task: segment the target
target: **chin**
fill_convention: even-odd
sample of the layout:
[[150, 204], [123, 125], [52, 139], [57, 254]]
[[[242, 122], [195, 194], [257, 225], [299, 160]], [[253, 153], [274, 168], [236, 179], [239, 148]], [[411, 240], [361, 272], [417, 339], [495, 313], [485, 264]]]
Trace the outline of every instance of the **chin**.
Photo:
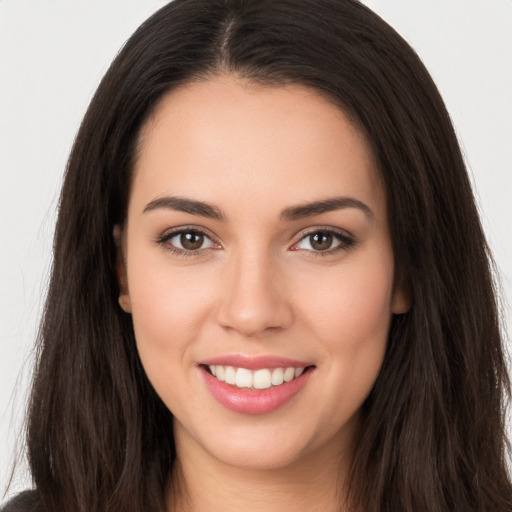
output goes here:
[[178, 451], [181, 448], [188, 450], [194, 445], [200, 448], [199, 457], [211, 457], [221, 463], [239, 469], [256, 471], [289, 469], [307, 460], [311, 462], [318, 456], [332, 456], [336, 453], [342, 454], [346, 448], [347, 434], [352, 437], [346, 428], [337, 429], [322, 428], [304, 421], [282, 422], [283, 418], [274, 418], [274, 422], [268, 418], [259, 417], [260, 421], [251, 425], [243, 421], [236, 425], [232, 423], [220, 425], [213, 423], [194, 432], [186, 431], [182, 425], [175, 431]]
[[[267, 444], [263, 446], [258, 445], [247, 442], [245, 447], [241, 447], [233, 446], [224, 450], [218, 450], [218, 453], [212, 453], [219, 461], [227, 465], [244, 470], [259, 471], [277, 470], [290, 467], [299, 462], [305, 454], [303, 447], [280, 447]], [[252, 444], [252, 446], [247, 445]]]

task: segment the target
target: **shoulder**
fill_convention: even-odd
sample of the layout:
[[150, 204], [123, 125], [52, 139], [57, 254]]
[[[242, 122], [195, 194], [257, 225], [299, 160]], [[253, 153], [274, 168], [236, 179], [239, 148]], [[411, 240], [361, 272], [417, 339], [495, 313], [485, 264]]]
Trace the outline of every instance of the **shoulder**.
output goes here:
[[0, 512], [44, 512], [43, 508], [40, 502], [37, 491], [33, 490], [29, 490], [21, 493], [12, 498], [10, 501], [5, 504], [0, 506]]

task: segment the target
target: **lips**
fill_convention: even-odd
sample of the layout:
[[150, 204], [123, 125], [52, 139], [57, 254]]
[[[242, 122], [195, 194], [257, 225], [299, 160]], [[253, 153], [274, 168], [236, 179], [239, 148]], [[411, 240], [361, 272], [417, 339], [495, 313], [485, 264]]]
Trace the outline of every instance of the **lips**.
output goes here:
[[247, 414], [263, 414], [271, 412], [283, 406], [304, 388], [314, 370], [314, 366], [306, 362], [271, 356], [248, 357], [236, 355], [204, 360], [199, 366], [207, 387], [217, 401], [232, 411]]

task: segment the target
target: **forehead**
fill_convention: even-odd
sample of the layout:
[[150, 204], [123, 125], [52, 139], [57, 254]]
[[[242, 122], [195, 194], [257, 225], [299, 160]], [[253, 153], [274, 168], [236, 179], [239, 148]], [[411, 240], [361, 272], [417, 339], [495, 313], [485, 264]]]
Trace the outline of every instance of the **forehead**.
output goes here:
[[341, 109], [311, 89], [298, 85], [267, 87], [244, 82], [231, 76], [220, 76], [212, 79], [186, 84], [164, 96], [141, 131], [131, 196], [144, 196], [148, 201], [160, 195], [195, 195], [199, 200], [220, 201], [232, 197], [245, 197], [248, 204], [280, 196], [283, 202], [298, 202], [344, 194], [359, 195], [361, 200], [378, 200], [382, 193], [371, 150], [363, 134]]

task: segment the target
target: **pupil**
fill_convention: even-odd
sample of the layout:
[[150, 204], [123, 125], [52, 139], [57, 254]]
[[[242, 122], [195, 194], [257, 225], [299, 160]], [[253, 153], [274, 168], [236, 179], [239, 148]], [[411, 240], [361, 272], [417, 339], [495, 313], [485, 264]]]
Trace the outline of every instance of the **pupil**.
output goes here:
[[190, 232], [188, 233], [182, 233], [180, 239], [182, 247], [188, 250], [196, 250], [200, 248], [203, 244], [204, 236], [199, 233]]
[[332, 244], [332, 240], [333, 236], [328, 233], [317, 233], [312, 235], [310, 239], [311, 246], [315, 249], [320, 251], [329, 249]]

